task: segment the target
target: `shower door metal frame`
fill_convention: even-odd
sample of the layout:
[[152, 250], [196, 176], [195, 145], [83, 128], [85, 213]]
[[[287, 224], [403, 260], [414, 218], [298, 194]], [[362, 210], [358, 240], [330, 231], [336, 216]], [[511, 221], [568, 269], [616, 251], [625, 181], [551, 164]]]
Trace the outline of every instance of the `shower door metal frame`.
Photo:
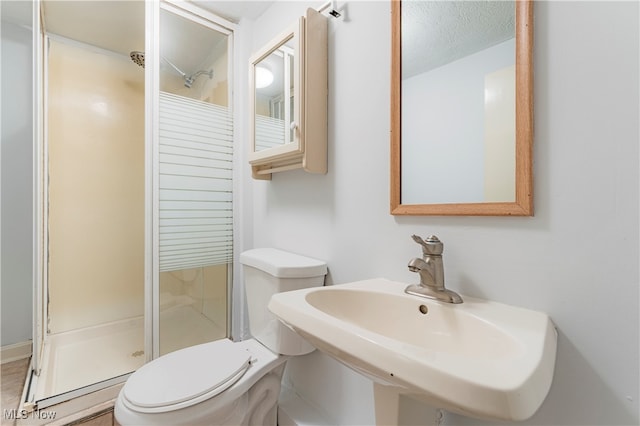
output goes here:
[[[48, 210], [49, 202], [48, 180], [49, 176], [49, 148], [47, 128], [48, 93], [47, 89], [48, 79], [49, 35], [44, 31], [41, 7], [42, 0], [35, 0], [33, 4], [32, 24], [33, 28], [33, 96], [33, 210], [33, 247], [32, 266], [33, 276], [32, 355], [23, 391], [20, 409], [31, 411], [55, 405], [65, 412], [64, 402], [99, 391], [106, 394], [108, 399], [114, 397], [105, 389], [125, 381], [129, 374], [115, 377], [65, 392], [36, 400], [37, 386], [42, 369], [45, 352], [45, 340], [48, 333], [49, 323], [48, 303], [49, 299], [48, 284], [49, 239], [48, 230], [49, 214]], [[95, 405], [95, 395], [88, 404]]]
[[33, 270], [34, 289], [33, 336], [32, 347], [31, 372], [25, 408], [30, 409], [34, 408], [37, 403], [35, 399], [38, 378], [41, 372], [45, 350], [45, 340], [48, 330], [48, 243], [48, 207], [49, 203], [48, 184], [48, 148], [46, 126], [48, 98], [46, 87], [46, 80], [48, 72], [48, 38], [44, 30], [41, 15], [41, 0], [33, 2], [38, 16], [33, 18], [38, 26], [33, 29], [38, 32], [34, 36], [34, 126], [34, 215], [35, 219], [34, 228], [34, 248], [35, 252]]
[[44, 230], [45, 213], [44, 208], [47, 204], [47, 198], [44, 181], [46, 161], [44, 138], [44, 114], [46, 102], [43, 84], [44, 74], [43, 65], [45, 67], [43, 43], [44, 33], [41, 20], [41, 1], [33, 2], [32, 16], [33, 40], [33, 92], [32, 96], [34, 124], [33, 133], [33, 224], [33, 240], [34, 254], [32, 258], [33, 284], [33, 298], [32, 351], [31, 368], [37, 376], [41, 370], [42, 354], [46, 329], [46, 305], [45, 301], [46, 277], [45, 257], [46, 251], [47, 234]]
[[[28, 411], [45, 408], [55, 405], [65, 414], [65, 402], [89, 395], [86, 399], [87, 408], [102, 402], [101, 398], [112, 399], [116, 396], [112, 386], [124, 383], [132, 372], [120, 375], [37, 400], [38, 382], [42, 371], [44, 358], [47, 354], [45, 342], [49, 331], [49, 263], [49, 234], [48, 230], [49, 216], [49, 154], [48, 121], [47, 114], [49, 101], [48, 94], [48, 86], [50, 41], [55, 40], [80, 46], [89, 47], [96, 52], [102, 49], [60, 36], [47, 33], [43, 26], [41, 14], [41, 0], [35, 0], [34, 7], [37, 11], [33, 19], [38, 22], [38, 33], [34, 35], [34, 129], [34, 216], [33, 295], [33, 325], [32, 356], [23, 393], [22, 408]], [[146, 278], [146, 261], [152, 254], [148, 253], [146, 241], [150, 239], [150, 234], [145, 234], [145, 280]], [[150, 220], [145, 211], [145, 228]], [[145, 196], [148, 191], [145, 180]]]
[[32, 320], [32, 354], [25, 384], [23, 391], [21, 408], [31, 410], [35, 408], [35, 393], [36, 383], [41, 371], [44, 348], [44, 340], [47, 330], [47, 270], [46, 266], [48, 237], [46, 230], [46, 212], [45, 208], [48, 204], [48, 197], [45, 180], [48, 175], [45, 137], [46, 99], [44, 87], [44, 79], [46, 74], [45, 45], [45, 37], [41, 13], [41, 0], [37, 0], [32, 3], [32, 77], [33, 91], [32, 95], [33, 109], [33, 207], [32, 218], [33, 222], [32, 233], [33, 244], [32, 265], [32, 301], [33, 305]]

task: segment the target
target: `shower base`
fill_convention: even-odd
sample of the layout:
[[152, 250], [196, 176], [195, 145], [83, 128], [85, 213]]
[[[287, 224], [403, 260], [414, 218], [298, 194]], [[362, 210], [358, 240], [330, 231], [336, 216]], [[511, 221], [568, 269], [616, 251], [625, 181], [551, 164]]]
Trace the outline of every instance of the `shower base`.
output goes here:
[[[127, 376], [145, 363], [144, 342], [144, 317], [139, 317], [87, 328], [49, 335], [44, 343], [42, 368], [35, 391], [35, 400], [39, 401], [98, 383], [121, 377], [123, 382]], [[160, 311], [160, 333], [161, 353], [166, 353], [182, 348], [226, 337], [226, 327], [220, 325], [198, 312], [189, 305], [179, 305]]]

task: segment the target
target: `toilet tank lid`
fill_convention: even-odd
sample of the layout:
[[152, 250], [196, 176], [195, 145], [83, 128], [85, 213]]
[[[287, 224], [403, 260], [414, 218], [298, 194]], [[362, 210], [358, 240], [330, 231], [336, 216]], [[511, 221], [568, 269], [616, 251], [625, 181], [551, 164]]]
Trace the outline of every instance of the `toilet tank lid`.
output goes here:
[[327, 271], [327, 266], [325, 262], [319, 260], [273, 248], [258, 248], [243, 252], [240, 256], [240, 262], [244, 265], [253, 267], [263, 271], [275, 277], [282, 278], [297, 278], [316, 277], [326, 275]]

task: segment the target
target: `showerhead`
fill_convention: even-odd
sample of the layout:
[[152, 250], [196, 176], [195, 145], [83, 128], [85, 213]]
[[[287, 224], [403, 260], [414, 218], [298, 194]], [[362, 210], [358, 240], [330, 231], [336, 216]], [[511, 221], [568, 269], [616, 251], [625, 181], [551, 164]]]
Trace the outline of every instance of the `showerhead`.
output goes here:
[[130, 54], [131, 60], [135, 63], [143, 68], [145, 68], [145, 53], [140, 51], [131, 51]]
[[190, 89], [192, 85], [195, 81], [198, 76], [203, 75], [207, 75], [211, 80], [213, 77], [213, 70], [206, 71], [202, 70], [199, 71], [189, 76], [184, 77], [185, 81], [184, 86]]
[[[208, 75], [209, 79], [213, 79], [213, 70], [206, 71], [202, 70], [198, 71], [193, 74], [188, 76], [179, 68], [167, 59], [161, 56], [161, 59], [167, 63], [177, 72], [185, 79], [184, 87], [191, 88], [197, 77], [203, 74]], [[145, 52], [137, 51], [130, 51], [130, 57], [133, 62], [145, 69]]]

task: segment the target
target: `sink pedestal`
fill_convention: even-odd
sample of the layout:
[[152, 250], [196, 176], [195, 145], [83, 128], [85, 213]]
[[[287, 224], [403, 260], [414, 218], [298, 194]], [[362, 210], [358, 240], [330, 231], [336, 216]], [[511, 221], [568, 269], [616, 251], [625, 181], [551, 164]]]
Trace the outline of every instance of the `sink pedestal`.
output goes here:
[[377, 426], [394, 425], [398, 425], [400, 420], [399, 416], [400, 412], [400, 393], [396, 387], [383, 385], [374, 382], [374, 395], [375, 417]]
[[[376, 426], [384, 426], [397, 425], [401, 424], [400, 409], [400, 405], [401, 389], [397, 387], [393, 386], [384, 385], [374, 382], [374, 399]], [[432, 421], [424, 424], [424, 426], [438, 426], [442, 417], [442, 413], [438, 408], [428, 407], [429, 413], [425, 420], [432, 419]]]

